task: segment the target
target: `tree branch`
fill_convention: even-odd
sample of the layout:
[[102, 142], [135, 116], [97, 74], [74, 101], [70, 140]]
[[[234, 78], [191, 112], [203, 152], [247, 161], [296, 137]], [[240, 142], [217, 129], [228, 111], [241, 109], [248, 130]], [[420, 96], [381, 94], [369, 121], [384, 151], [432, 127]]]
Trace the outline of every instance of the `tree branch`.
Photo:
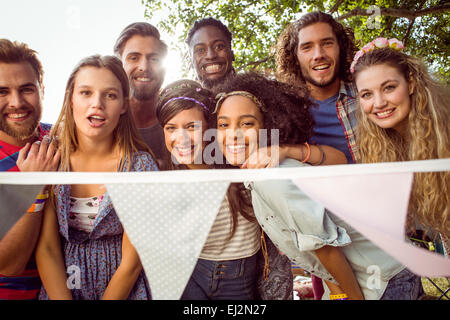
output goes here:
[[339, 7], [342, 3], [345, 0], [337, 0], [335, 4], [333, 6], [329, 11], [330, 15], [331, 14], [337, 11]]
[[262, 59], [252, 62], [248, 63], [245, 65], [243, 65], [238, 68], [237, 67], [237, 71], [245, 70], [247, 67], [252, 66], [254, 68], [260, 65], [269, 60], [272, 56], [270, 55]]
[[[443, 5], [434, 7], [415, 11], [405, 9], [391, 8], [380, 8], [380, 14], [383, 16], [389, 16], [401, 18], [406, 18], [412, 20], [419, 17], [431, 14], [440, 13], [450, 11], [450, 4], [445, 4]], [[373, 11], [368, 12], [367, 9], [363, 9], [358, 6], [349, 12], [336, 18], [336, 20], [341, 21], [349, 18], [355, 16], [371, 16], [373, 13]]]
[[[406, 46], [408, 40], [411, 34], [413, 26], [415, 22], [415, 19], [411, 19], [406, 33], [402, 40], [403, 44]], [[422, 0], [422, 1], [419, 5], [417, 9], [422, 9], [426, 1], [427, 0]]]

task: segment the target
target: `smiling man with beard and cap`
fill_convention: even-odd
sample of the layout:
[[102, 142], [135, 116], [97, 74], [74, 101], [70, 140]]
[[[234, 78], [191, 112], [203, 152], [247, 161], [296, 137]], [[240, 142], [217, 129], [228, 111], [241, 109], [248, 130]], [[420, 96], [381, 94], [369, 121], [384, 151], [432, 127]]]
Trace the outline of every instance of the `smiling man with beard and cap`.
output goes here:
[[[45, 136], [50, 129], [49, 125], [41, 123], [43, 87], [42, 81], [43, 75], [43, 70], [34, 50], [29, 49], [26, 44], [0, 39], [0, 171], [55, 171], [58, 167], [60, 155], [55, 141], [50, 142]], [[34, 260], [34, 251], [41, 225], [43, 204], [48, 196], [45, 186], [40, 192], [35, 202], [27, 211], [0, 240], [0, 300], [35, 299], [40, 289], [41, 284]], [[3, 199], [7, 192], [2, 192], [0, 203], [2, 211], [11, 206], [11, 198]], [[13, 198], [18, 201], [28, 202], [28, 195], [24, 192]]]
[[167, 53], [167, 45], [160, 38], [160, 34], [156, 27], [146, 22], [137, 22], [129, 25], [121, 32], [114, 46], [114, 52], [121, 60], [125, 70], [129, 78], [131, 93], [130, 105], [135, 123], [142, 138], [153, 152], [160, 163], [165, 157], [164, 133], [156, 117], [156, 104], [161, 86], [164, 80], [165, 72], [163, 65], [163, 61]]
[[233, 63], [235, 59], [234, 54], [231, 48], [232, 34], [222, 22], [210, 17], [196, 21], [189, 31], [186, 41], [189, 47], [189, 51], [192, 59], [192, 63], [198, 79], [204, 87], [211, 88], [215, 85], [221, 83], [227, 76], [235, 74]]

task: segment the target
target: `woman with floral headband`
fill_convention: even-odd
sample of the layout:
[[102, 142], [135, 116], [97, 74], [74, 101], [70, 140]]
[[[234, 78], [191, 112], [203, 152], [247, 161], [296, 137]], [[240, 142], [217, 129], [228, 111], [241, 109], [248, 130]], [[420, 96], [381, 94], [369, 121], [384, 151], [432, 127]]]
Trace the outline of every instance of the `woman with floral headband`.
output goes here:
[[[287, 299], [292, 296], [292, 290], [293, 282], [288, 259], [281, 257], [275, 252], [275, 257], [271, 256], [271, 278], [278, 281], [271, 281], [271, 292], [267, 292], [264, 285], [259, 285], [261, 271], [261, 262], [260, 244], [261, 232], [254, 216], [249, 193], [241, 183], [232, 183], [229, 188], [201, 252], [195, 268], [182, 295], [181, 299], [195, 300], [216, 300], [220, 299], [245, 300], [258, 298], [267, 299]], [[179, 80], [167, 86], [160, 95], [157, 104], [157, 116], [164, 132], [166, 147], [168, 151], [167, 160], [169, 170], [186, 169], [194, 170], [211, 168], [216, 156], [205, 151], [207, 143], [205, 132], [209, 127], [209, 122], [214, 105], [214, 97], [210, 91], [201, 87], [200, 83], [190, 80]], [[285, 267], [281, 271], [277, 269], [274, 263], [281, 268]]]
[[[438, 83], [430, 75], [425, 66], [420, 60], [402, 52], [404, 48], [402, 43], [395, 39], [377, 38], [363, 47], [355, 56], [351, 68], [358, 91], [360, 104], [358, 138], [362, 161], [366, 163], [450, 158], [450, 99], [449, 88]], [[433, 239], [439, 231], [444, 238], [450, 237], [450, 171], [443, 172], [415, 173], [406, 228], [407, 235], [421, 229]]]
[[[327, 285], [327, 289], [323, 299], [335, 299], [416, 299], [422, 294], [420, 278], [416, 276], [412, 280], [409, 272], [399, 263], [376, 246], [345, 222], [311, 199], [290, 180], [272, 180], [247, 183], [247, 187], [251, 190], [252, 202], [255, 214], [264, 231], [279, 249], [295, 263], [324, 280]], [[218, 143], [227, 161], [236, 167], [242, 167], [252, 150], [262, 145], [270, 145], [275, 143], [272, 139], [272, 130], [278, 130], [278, 144], [302, 144], [312, 135], [313, 121], [309, 108], [312, 103], [305, 92], [290, 86], [253, 73], [237, 75], [215, 88], [219, 98], [216, 107], [218, 135]], [[302, 167], [308, 164], [289, 158], [281, 163], [280, 167]], [[373, 274], [369, 270], [374, 266], [378, 268], [380, 277], [376, 279], [376, 284], [371, 281]], [[257, 135], [260, 129], [270, 130], [264, 135]], [[267, 143], [261, 141], [261, 137], [268, 137]]]

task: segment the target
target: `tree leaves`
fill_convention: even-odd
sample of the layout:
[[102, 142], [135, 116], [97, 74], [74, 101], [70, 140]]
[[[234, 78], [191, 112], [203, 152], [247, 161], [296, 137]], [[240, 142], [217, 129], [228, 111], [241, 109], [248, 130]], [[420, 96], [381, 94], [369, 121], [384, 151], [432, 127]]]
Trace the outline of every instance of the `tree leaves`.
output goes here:
[[[253, 0], [228, 1], [222, 0], [141, 0], [145, 6], [145, 14], [149, 21], [161, 29], [174, 36], [167, 44], [185, 54], [183, 70], [185, 76], [193, 73], [189, 69], [190, 62], [187, 45], [184, 44], [189, 29], [196, 20], [208, 17], [213, 17], [222, 21], [229, 28], [233, 35], [233, 49], [235, 53], [235, 69], [240, 70], [257, 69], [271, 74], [275, 67], [273, 48], [279, 35], [287, 24], [298, 19], [303, 13], [318, 10], [326, 12], [333, 10], [333, 16], [338, 19], [345, 17], [340, 22], [352, 28], [361, 46], [379, 36], [394, 37], [407, 42], [407, 53], [422, 57], [429, 67], [440, 75], [448, 84], [450, 80], [450, 22], [448, 1], [438, 0], [308, 0], [301, 1], [289, 0], [269, 0], [265, 1]], [[430, 9], [437, 11], [414, 18], [417, 14], [430, 11]], [[368, 11], [370, 6], [376, 6], [376, 10]], [[359, 14], [349, 16], [353, 11]]]

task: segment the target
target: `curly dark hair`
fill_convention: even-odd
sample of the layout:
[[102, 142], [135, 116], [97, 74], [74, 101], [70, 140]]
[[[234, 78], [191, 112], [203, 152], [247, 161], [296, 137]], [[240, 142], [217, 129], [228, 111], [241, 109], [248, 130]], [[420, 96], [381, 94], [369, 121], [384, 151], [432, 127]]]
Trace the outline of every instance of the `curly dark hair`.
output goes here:
[[[264, 128], [269, 130], [274, 129], [279, 129], [279, 145], [294, 144], [301, 144], [308, 141], [313, 131], [314, 121], [309, 108], [314, 105], [309, 96], [306, 86], [293, 86], [289, 84], [270, 79], [259, 73], [253, 72], [246, 72], [248, 73], [238, 74], [226, 80], [224, 83], [213, 88], [214, 94], [223, 93], [229, 93], [233, 91], [246, 91], [255, 96], [258, 100], [264, 104], [264, 110], [261, 110], [264, 118]], [[268, 133], [268, 145], [272, 142]]]
[[352, 82], [352, 76], [350, 72], [350, 68], [354, 55], [358, 49], [356, 45], [353, 30], [344, 26], [338, 22], [329, 14], [319, 11], [304, 14], [299, 20], [288, 25], [283, 31], [279, 37], [276, 47], [276, 64], [277, 66], [276, 75], [278, 79], [284, 82], [296, 85], [305, 83], [298, 60], [296, 53], [299, 41], [298, 34], [301, 29], [313, 24], [322, 22], [330, 25], [338, 41], [340, 51], [339, 58], [339, 78], [346, 82]]
[[217, 28], [222, 31], [226, 38], [229, 43], [231, 49], [232, 35], [228, 28], [220, 21], [211, 17], [208, 18], [206, 18], [199, 20], [195, 21], [192, 27], [189, 29], [188, 34], [186, 41], [186, 42], [190, 47], [190, 43], [195, 33], [196, 32], [201, 28], [205, 26], [213, 26]]

